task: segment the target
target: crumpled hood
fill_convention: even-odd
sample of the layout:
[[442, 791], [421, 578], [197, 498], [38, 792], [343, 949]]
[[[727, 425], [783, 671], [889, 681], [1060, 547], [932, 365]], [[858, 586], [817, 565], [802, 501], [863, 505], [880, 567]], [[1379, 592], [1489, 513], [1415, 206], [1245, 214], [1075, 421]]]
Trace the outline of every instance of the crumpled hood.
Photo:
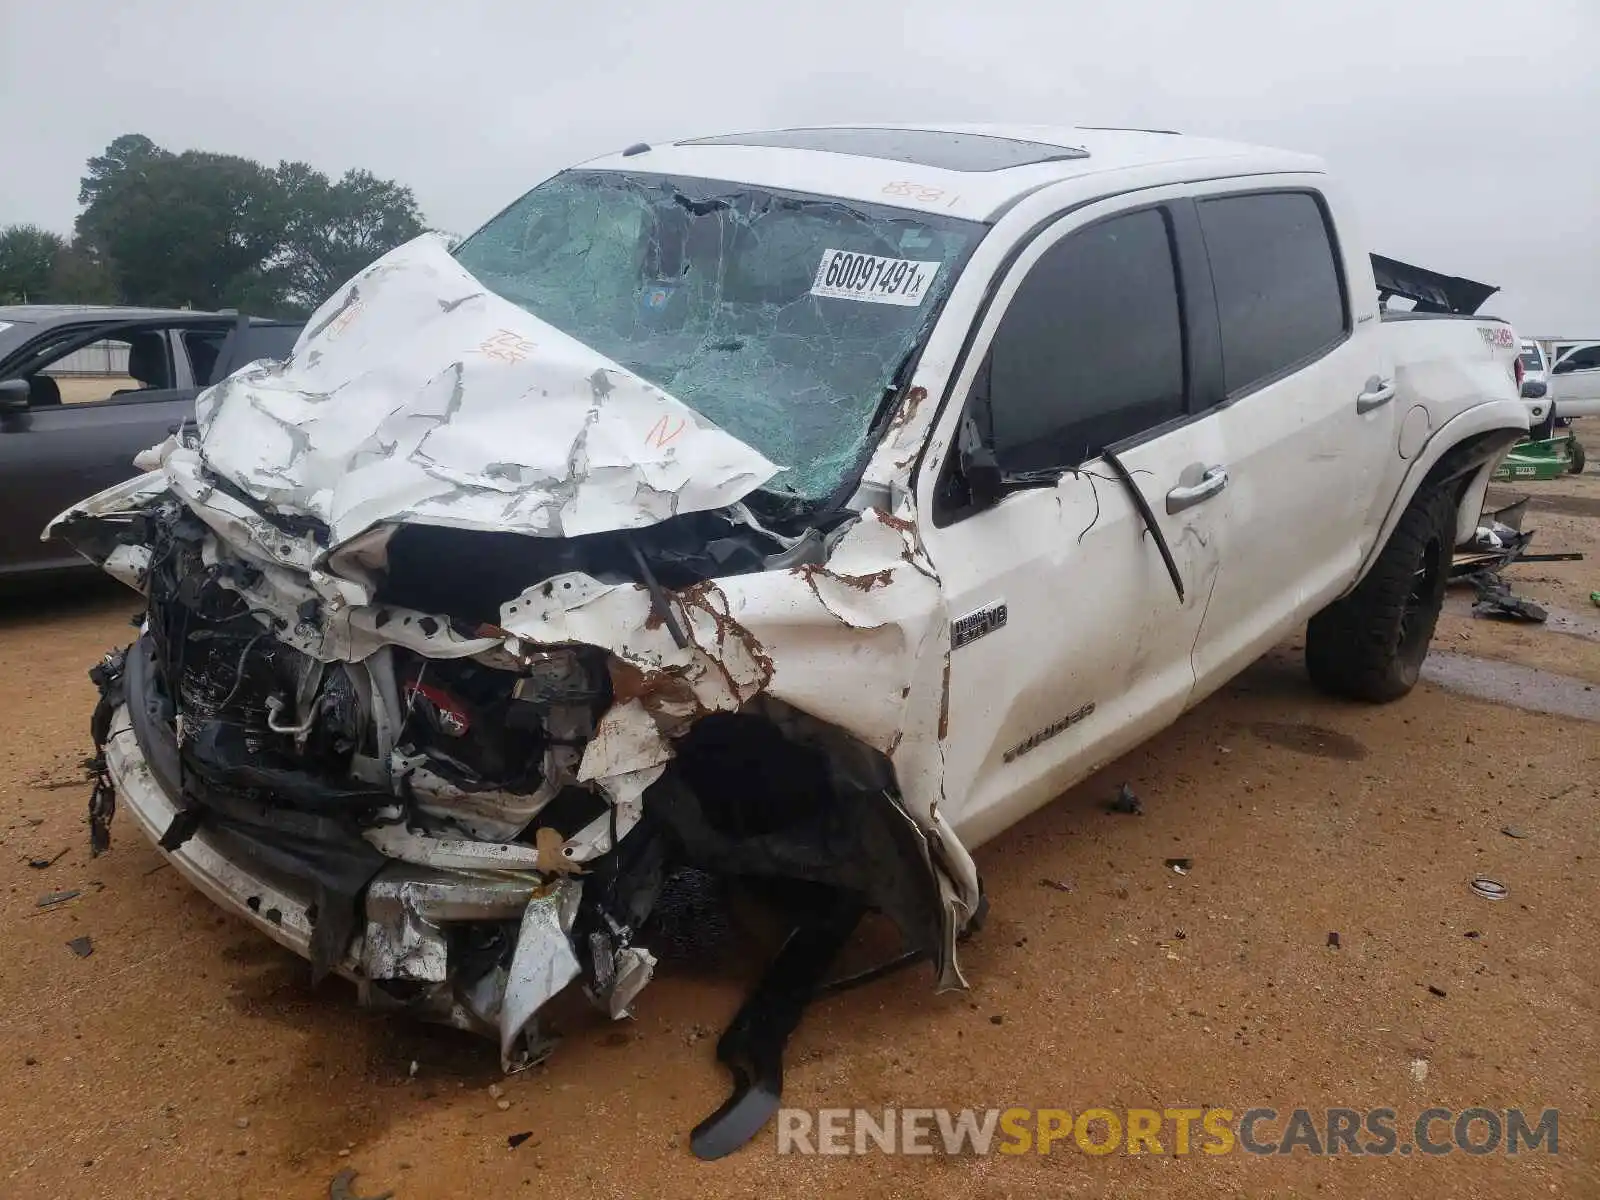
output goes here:
[[429, 233], [393, 250], [346, 284], [310, 318], [288, 361], [253, 363], [202, 394], [197, 402], [201, 455], [212, 472], [280, 512], [319, 518], [336, 546], [378, 524], [409, 523], [567, 537], [651, 525], [678, 513], [715, 509], [735, 502], [768, 481], [780, 468], [649, 382], [489, 291]]

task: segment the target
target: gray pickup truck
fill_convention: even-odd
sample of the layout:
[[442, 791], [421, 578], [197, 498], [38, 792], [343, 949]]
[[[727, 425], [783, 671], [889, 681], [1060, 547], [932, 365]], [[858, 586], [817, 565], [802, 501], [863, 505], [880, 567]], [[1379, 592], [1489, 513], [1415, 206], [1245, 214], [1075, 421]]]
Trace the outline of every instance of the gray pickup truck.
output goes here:
[[[40, 541], [40, 533], [49, 519], [74, 500], [134, 476], [133, 456], [162, 440], [192, 414], [197, 393], [251, 360], [287, 357], [302, 325], [234, 314], [136, 308], [52, 306], [0, 306], [0, 586], [20, 579], [95, 568], [59, 540]], [[100, 367], [99, 375], [73, 371], [85, 366]]]

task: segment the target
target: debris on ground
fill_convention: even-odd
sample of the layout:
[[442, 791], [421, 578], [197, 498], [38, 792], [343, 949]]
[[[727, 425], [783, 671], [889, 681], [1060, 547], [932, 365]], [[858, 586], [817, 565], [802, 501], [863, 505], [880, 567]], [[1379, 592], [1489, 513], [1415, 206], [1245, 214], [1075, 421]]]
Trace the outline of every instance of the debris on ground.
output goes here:
[[35, 869], [47, 869], [69, 852], [69, 847], [59, 851], [53, 856], [49, 858], [36, 857], [28, 859], [28, 867]]
[[522, 1131], [508, 1135], [507, 1140], [509, 1149], [515, 1149], [529, 1140], [533, 1136], [531, 1131]]
[[93, 952], [92, 939], [88, 936], [81, 936], [69, 940], [66, 944], [73, 954], [80, 958], [88, 958]]
[[1503, 883], [1486, 876], [1478, 876], [1472, 880], [1470, 886], [1473, 893], [1487, 900], [1504, 900], [1508, 894], [1508, 888]]
[[1446, 998], [1447, 994], [1445, 990], [1431, 984], [1427, 986], [1428, 992], [1432, 995], [1439, 998]]
[[1065, 893], [1070, 893], [1074, 891], [1074, 886], [1070, 881], [1066, 881], [1049, 878], [1042, 878], [1039, 882], [1041, 886]]
[[1590, 599], [1593, 604], [1600, 607], [1600, 591], [1595, 591], [1590, 593]]
[[1410, 1065], [1410, 1073], [1414, 1083], [1421, 1084], [1426, 1082], [1429, 1072], [1429, 1061], [1422, 1058], [1415, 1058]]
[[1526, 831], [1517, 826], [1511, 825], [1502, 826], [1501, 832], [1505, 835], [1514, 839], [1525, 839], [1530, 836]]
[[1141, 801], [1125, 782], [1119, 787], [1117, 795], [1106, 807], [1109, 812], [1128, 815], [1142, 815], [1143, 811]]
[[394, 1195], [393, 1190], [387, 1190], [373, 1197], [360, 1197], [350, 1189], [357, 1173], [354, 1169], [346, 1168], [339, 1171], [329, 1183], [329, 1200], [390, 1200]]
[[62, 904], [77, 898], [81, 895], [81, 891], [74, 889], [45, 894], [36, 901], [36, 908], [47, 908]]
[[1493, 571], [1480, 571], [1467, 576], [1467, 580], [1475, 589], [1478, 595], [1472, 609], [1474, 616], [1516, 620], [1532, 623], [1544, 623], [1548, 617], [1548, 610], [1528, 598], [1516, 595], [1509, 584]]
[[1525, 496], [1513, 504], [1483, 515], [1487, 519], [1477, 529], [1471, 543], [1454, 553], [1450, 574], [1452, 578], [1466, 577], [1482, 571], [1495, 572], [1521, 557], [1534, 535], [1534, 531], [1522, 532], [1521, 523], [1529, 498]]
[[1164, 861], [1164, 865], [1180, 875], [1186, 875], [1192, 868], [1192, 859], [1185, 857], [1169, 858]]
[[1330, 931], [1327, 935], [1327, 941], [1326, 943], [1329, 948], [1337, 949], [1341, 949], [1341, 942], [1339, 933], [1335, 931]]

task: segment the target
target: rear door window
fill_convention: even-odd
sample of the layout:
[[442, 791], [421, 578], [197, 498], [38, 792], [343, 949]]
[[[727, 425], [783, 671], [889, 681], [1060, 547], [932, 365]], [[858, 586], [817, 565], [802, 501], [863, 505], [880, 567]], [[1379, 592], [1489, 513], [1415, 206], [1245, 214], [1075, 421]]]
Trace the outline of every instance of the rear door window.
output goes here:
[[1150, 209], [1119, 215], [1070, 234], [1041, 255], [1015, 294], [998, 327], [977, 386], [980, 414], [986, 393], [990, 440], [1002, 469], [1015, 473], [1075, 467], [1112, 446], [1184, 414], [1185, 386], [1183, 333], [1170, 229], [1163, 209]]
[[241, 354], [236, 361], [236, 367], [260, 359], [284, 360], [290, 356], [303, 326], [297, 323], [281, 324], [253, 324], [246, 326]]
[[1560, 361], [1554, 369], [1554, 374], [1566, 374], [1581, 371], [1588, 371], [1600, 368], [1600, 344], [1572, 353]]
[[1224, 362], [1225, 390], [1230, 397], [1255, 389], [1323, 354], [1344, 338], [1348, 325], [1342, 278], [1324, 209], [1316, 196], [1308, 192], [1277, 192], [1226, 196], [1200, 200], [1198, 208], [1218, 307]]

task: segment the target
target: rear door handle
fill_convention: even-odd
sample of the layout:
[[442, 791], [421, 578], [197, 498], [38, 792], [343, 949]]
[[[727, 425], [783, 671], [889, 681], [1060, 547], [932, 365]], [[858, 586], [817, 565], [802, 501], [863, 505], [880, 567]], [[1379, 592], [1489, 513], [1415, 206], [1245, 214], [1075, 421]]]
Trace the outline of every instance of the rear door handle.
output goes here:
[[1222, 466], [1213, 466], [1205, 469], [1198, 483], [1191, 485], [1181, 485], [1170, 490], [1166, 497], [1166, 509], [1169, 514], [1174, 514], [1198, 504], [1220, 493], [1228, 484], [1228, 474]]
[[1392, 401], [1398, 392], [1394, 379], [1387, 379], [1377, 376], [1372, 376], [1367, 380], [1364, 390], [1357, 395], [1357, 412], [1363, 414], [1374, 410]]

